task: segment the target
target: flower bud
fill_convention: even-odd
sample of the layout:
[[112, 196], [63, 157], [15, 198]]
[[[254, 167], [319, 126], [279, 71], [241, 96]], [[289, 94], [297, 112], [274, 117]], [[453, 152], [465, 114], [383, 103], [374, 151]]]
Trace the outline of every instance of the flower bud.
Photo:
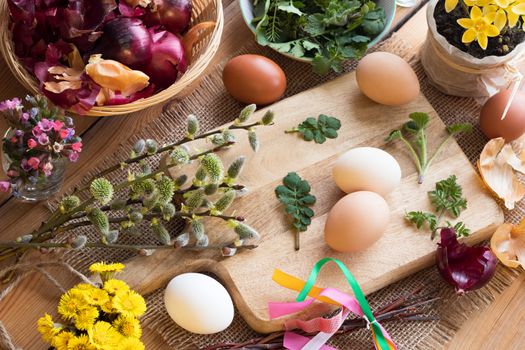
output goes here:
[[190, 225], [190, 228], [194, 236], [197, 240], [201, 239], [205, 234], [205, 227], [203, 223], [199, 220], [193, 220]]
[[87, 217], [89, 220], [98, 231], [104, 235], [108, 233], [109, 229], [109, 221], [108, 217], [103, 211], [98, 208], [93, 208], [87, 211]]
[[113, 186], [110, 181], [104, 178], [97, 178], [91, 183], [90, 188], [91, 195], [101, 204], [104, 205], [110, 202], [113, 197], [114, 191]]
[[166, 245], [170, 245], [171, 243], [171, 238], [168, 232], [165, 227], [162, 224], [158, 223], [153, 225], [152, 226], [152, 230], [162, 244]]
[[138, 251], [138, 255], [143, 256], [150, 256], [156, 251], [153, 249], [139, 249]]
[[202, 189], [197, 189], [199, 190], [194, 190], [186, 193], [185, 196], [186, 200], [185, 200], [184, 204], [189, 211], [192, 211], [198, 208], [202, 205], [204, 198], [204, 190]]
[[65, 213], [70, 211], [80, 205], [81, 202], [79, 197], [72, 195], [74, 196], [70, 196], [64, 197], [60, 203], [60, 206], [59, 206], [61, 213]]
[[189, 233], [185, 232], [176, 237], [174, 244], [175, 247], [177, 248], [181, 248], [187, 246], [189, 243], [190, 238]]
[[133, 223], [137, 224], [141, 222], [142, 222], [143, 218], [143, 214], [137, 211], [133, 211], [129, 214], [129, 218]]
[[224, 131], [223, 129], [222, 136], [225, 143], [235, 142], [235, 137], [234, 133], [230, 130], [229, 129], [225, 129]]
[[250, 131], [248, 134], [249, 143], [254, 152], [258, 152], [260, 145], [257, 135], [255, 132], [256, 131]]
[[160, 199], [159, 200], [164, 203], [171, 202], [172, 199], [174, 195], [175, 189], [175, 184], [173, 180], [169, 177], [165, 175], [163, 175], [157, 182], [157, 187], [160, 195]]
[[176, 209], [174, 204], [170, 203], [167, 203], [163, 205], [161, 209], [163, 215], [163, 219], [167, 221], [171, 220], [175, 215], [176, 213]]
[[17, 237], [16, 242], [21, 243], [29, 243], [33, 239], [33, 235], [29, 234], [28, 234], [21, 236]]
[[245, 156], [240, 156], [233, 161], [229, 167], [227, 171], [227, 174], [229, 178], [234, 179], [238, 177], [242, 170], [246, 159]]
[[244, 240], [253, 239], [258, 239], [261, 237], [260, 236], [256, 230], [255, 230], [251, 227], [243, 223], [238, 223], [235, 228], [234, 231], [236, 232], [240, 239]]
[[233, 202], [236, 197], [236, 193], [235, 190], [230, 189], [225, 192], [222, 197], [221, 197], [215, 202], [214, 207], [215, 210], [221, 213], [225, 211]]
[[157, 142], [155, 140], [151, 139], [147, 139], [145, 142], [145, 148], [147, 153], [149, 154], [153, 154], [157, 152], [158, 146]]
[[243, 123], [247, 121], [255, 111], [256, 110], [256, 106], [255, 104], [251, 104], [243, 108], [243, 109], [240, 113], [238, 119], [237, 117], [237, 122], [239, 123]]
[[268, 110], [264, 115], [261, 120], [262, 125], [270, 125], [273, 123], [274, 117], [275, 116], [273, 111], [272, 110]]
[[199, 123], [199, 122], [196, 116], [192, 114], [190, 114], [187, 119], [187, 125], [188, 137], [189, 135], [192, 139], [194, 135], [198, 133], [200, 128]]
[[216, 134], [210, 137], [210, 139], [211, 143], [218, 146], [222, 145], [226, 143], [222, 134]]
[[190, 160], [190, 157], [188, 152], [185, 148], [181, 147], [176, 147], [170, 154], [170, 160], [171, 164], [180, 165], [184, 164], [188, 164]]
[[140, 163], [139, 161], [140, 171], [143, 176], [145, 176], [151, 174], [152, 170], [150, 165], [146, 162], [145, 161], [141, 161]]
[[73, 238], [70, 243], [72, 249], [81, 249], [86, 245], [87, 241], [87, 237], [84, 235], [80, 235], [78, 236]]
[[117, 230], [111, 230], [104, 236], [105, 240], [105, 243], [109, 244], [113, 244], [117, 242], [119, 235], [119, 231]]
[[209, 244], [209, 237], [205, 234], [202, 235], [202, 236], [197, 239], [195, 244], [197, 248], [198, 247], [207, 247]]
[[224, 168], [223, 164], [221, 160], [215, 153], [210, 153], [201, 158], [201, 165], [204, 169], [207, 175], [210, 179], [212, 183], [219, 183], [222, 181], [224, 174]]
[[226, 246], [221, 249], [221, 253], [223, 257], [229, 257], [234, 256], [237, 252], [237, 248], [233, 247]]
[[206, 195], [212, 195], [216, 193], [219, 187], [217, 184], [209, 184], [205, 186], [204, 189]]
[[183, 175], [178, 176], [175, 180], [175, 183], [176, 187], [180, 187], [179, 188], [185, 184], [188, 178], [188, 176], [183, 174]]
[[200, 183], [206, 180], [207, 173], [205, 169], [202, 166], [198, 168], [195, 174], [195, 178], [196, 182]]
[[137, 140], [133, 147], [133, 152], [134, 150], [135, 154], [140, 155], [144, 152], [146, 144], [146, 142], [144, 139], [140, 139], [138, 140]]

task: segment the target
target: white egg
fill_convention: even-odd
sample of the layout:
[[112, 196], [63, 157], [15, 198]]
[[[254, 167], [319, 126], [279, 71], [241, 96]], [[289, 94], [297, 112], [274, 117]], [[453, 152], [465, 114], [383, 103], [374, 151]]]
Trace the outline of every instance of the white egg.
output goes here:
[[370, 191], [385, 196], [399, 186], [401, 179], [401, 168], [395, 158], [385, 151], [378, 148], [370, 147], [359, 147], [350, 150], [339, 157], [333, 168], [333, 178], [339, 188], [343, 191], [347, 193], [358, 191]]
[[166, 309], [171, 318], [181, 327], [191, 332], [199, 334], [212, 334], [225, 330], [231, 323], [234, 316], [234, 308], [232, 300], [226, 289], [216, 280], [206, 275], [197, 273], [186, 273], [176, 277], [171, 280], [165, 290], [164, 299]]

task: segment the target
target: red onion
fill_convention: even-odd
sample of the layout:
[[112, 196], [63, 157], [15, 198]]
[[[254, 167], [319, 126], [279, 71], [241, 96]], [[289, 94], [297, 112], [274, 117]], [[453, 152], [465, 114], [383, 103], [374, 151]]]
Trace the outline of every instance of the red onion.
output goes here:
[[145, 17], [144, 18], [144, 23], [149, 26], [161, 25], [173, 34], [177, 34], [181, 33], [187, 29], [191, 20], [192, 4], [191, 0], [153, 0], [153, 4], [149, 7]]
[[97, 42], [95, 47], [92, 53], [100, 53], [104, 59], [113, 59], [133, 69], [139, 69], [150, 62], [152, 57], [152, 42], [150, 34], [140, 19], [132, 18], [127, 18], [123, 17], [110, 20], [103, 28], [103, 34]]
[[153, 42], [152, 47], [152, 58], [150, 63], [144, 67], [143, 71], [150, 77], [150, 82], [152, 83], [158, 88], [162, 89], [168, 87], [176, 81], [179, 72], [185, 72], [187, 67], [184, 51], [181, 40], [177, 36], [166, 31], [162, 31], [157, 33], [152, 32], [152, 38]]
[[443, 278], [451, 285], [455, 287], [457, 293], [460, 294], [480, 288], [487, 284], [494, 275], [498, 258], [491, 252], [490, 248], [482, 246], [470, 247], [457, 241], [455, 230], [451, 228], [443, 228], [441, 231], [441, 241], [438, 245], [436, 256], [438, 270]]

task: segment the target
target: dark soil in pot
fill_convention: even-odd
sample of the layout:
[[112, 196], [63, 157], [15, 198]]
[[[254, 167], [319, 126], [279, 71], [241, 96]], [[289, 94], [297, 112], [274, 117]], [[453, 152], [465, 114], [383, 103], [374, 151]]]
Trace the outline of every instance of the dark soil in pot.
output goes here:
[[483, 50], [475, 40], [469, 44], [462, 43], [461, 39], [465, 30], [456, 21], [461, 18], [469, 18], [470, 16], [460, 4], [450, 13], [445, 12], [444, 0], [440, 0], [437, 4], [434, 11], [434, 16], [436, 23], [438, 33], [445, 37], [450, 44], [465, 52], [477, 58], [483, 58], [489, 56], [503, 56], [511, 52], [514, 48], [525, 40], [525, 32], [522, 28], [522, 24], [520, 20], [517, 25], [496, 37], [489, 38], [486, 50]]

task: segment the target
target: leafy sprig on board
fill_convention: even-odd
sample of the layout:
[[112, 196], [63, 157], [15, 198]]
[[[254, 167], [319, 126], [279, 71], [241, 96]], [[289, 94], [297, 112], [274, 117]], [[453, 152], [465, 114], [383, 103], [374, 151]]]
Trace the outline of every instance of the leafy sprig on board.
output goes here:
[[[467, 210], [467, 201], [463, 196], [462, 188], [457, 182], [456, 175], [452, 175], [448, 178], [440, 181], [436, 183], [435, 190], [427, 192], [436, 214], [432, 213], [419, 211], [412, 211], [405, 214], [405, 218], [419, 229], [421, 229], [426, 226], [432, 231], [431, 239], [434, 239], [438, 229], [443, 226], [440, 223], [443, 217], [447, 215], [455, 219], [459, 217], [462, 211]], [[461, 221], [454, 224], [447, 220], [444, 224], [445, 227], [453, 227], [458, 237], [465, 237], [470, 234], [470, 230]]]
[[316, 197], [310, 194], [311, 188], [310, 184], [304, 180], [295, 172], [290, 172], [283, 180], [283, 185], [279, 185], [275, 190], [276, 195], [280, 201], [285, 207], [286, 212], [293, 218], [293, 227], [295, 230], [295, 249], [299, 250], [300, 246], [299, 233], [306, 231], [308, 227], [311, 223], [311, 219], [314, 215], [314, 211], [310, 208], [316, 201]]
[[260, 45], [269, 46], [281, 52], [286, 53], [298, 58], [311, 58], [314, 70], [318, 73], [324, 74], [331, 70], [340, 72], [342, 62], [351, 59], [357, 59], [363, 56], [366, 51], [371, 40], [383, 30], [386, 24], [385, 10], [369, 0], [339, 0], [323, 1], [303, 0], [299, 1], [287, 0], [254, 0], [254, 18], [252, 22], [256, 27], [256, 39]]
[[409, 121], [404, 124], [401, 129], [396, 129], [392, 131], [384, 141], [391, 142], [395, 140], [401, 140], [407, 147], [413, 159], [419, 174], [417, 183], [422, 184], [430, 166], [433, 163], [437, 156], [454, 137], [460, 133], [469, 132], [473, 129], [471, 123], [460, 123], [451, 125], [446, 128], [448, 135], [440, 144], [432, 156], [429, 157], [427, 137], [427, 129], [430, 123], [430, 116], [426, 113], [417, 112], [409, 114]]
[[341, 123], [339, 119], [322, 114], [317, 119], [310, 117], [301, 123], [295, 128], [290, 129], [285, 131], [285, 133], [300, 133], [305, 141], [314, 141], [319, 144], [323, 144], [327, 139], [334, 139], [338, 137], [337, 131], [341, 128]]

